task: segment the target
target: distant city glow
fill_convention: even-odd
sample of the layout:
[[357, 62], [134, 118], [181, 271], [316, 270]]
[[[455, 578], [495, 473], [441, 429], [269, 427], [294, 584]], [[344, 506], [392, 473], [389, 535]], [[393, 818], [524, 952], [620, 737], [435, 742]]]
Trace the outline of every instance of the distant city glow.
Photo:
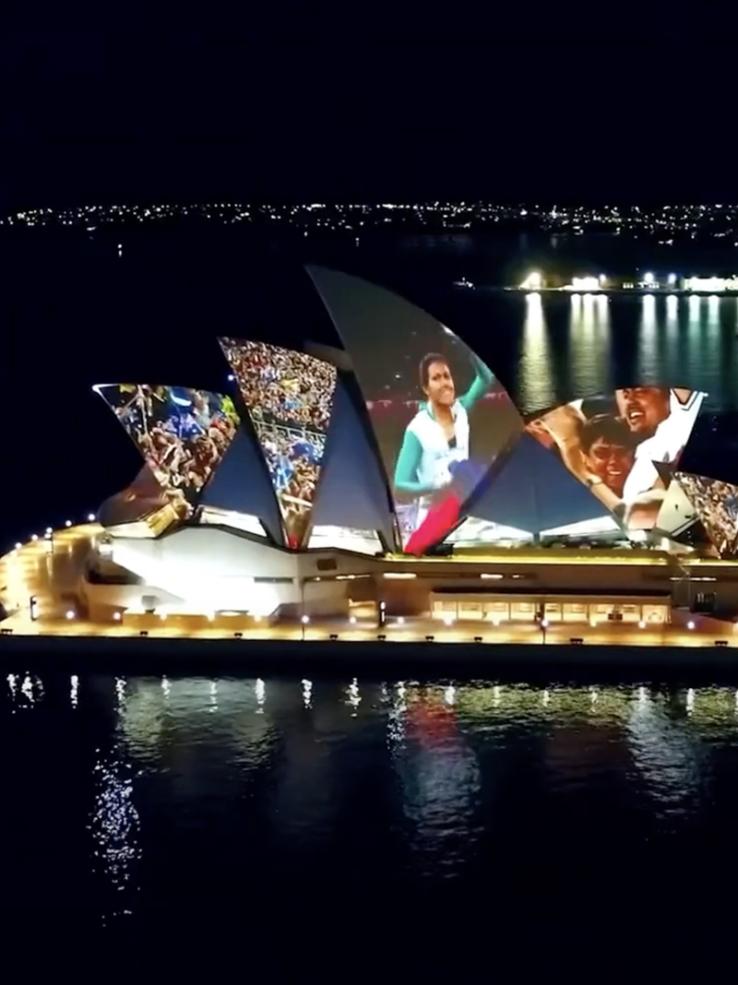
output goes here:
[[[483, 229], [501, 222], [517, 223], [526, 228], [580, 234], [587, 231], [650, 236], [660, 244], [673, 245], [677, 236], [693, 238], [697, 235], [716, 239], [728, 237], [734, 242], [738, 204], [698, 203], [660, 206], [558, 205], [553, 208], [536, 203], [512, 204], [484, 201], [406, 201], [402, 202], [304, 203], [299, 204], [232, 202], [87, 205], [74, 207], [23, 209], [0, 218], [0, 225], [36, 227], [84, 228], [92, 237], [99, 228], [133, 226], [170, 220], [221, 223], [227, 225], [257, 225], [267, 221], [270, 226], [295, 228], [305, 236], [310, 232], [356, 232], [372, 228], [407, 227], [451, 229]], [[123, 244], [120, 238], [115, 241], [118, 255], [122, 256]]]

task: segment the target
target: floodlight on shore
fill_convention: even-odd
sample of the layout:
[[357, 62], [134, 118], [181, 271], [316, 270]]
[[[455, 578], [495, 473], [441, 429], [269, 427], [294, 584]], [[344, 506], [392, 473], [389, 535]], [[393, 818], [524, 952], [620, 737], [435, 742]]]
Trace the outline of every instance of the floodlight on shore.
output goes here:
[[522, 282], [520, 286], [521, 290], [536, 291], [540, 290], [543, 285], [543, 279], [541, 273], [538, 271], [531, 271]]
[[566, 290], [578, 292], [598, 292], [601, 288], [601, 282], [597, 277], [591, 276], [576, 276], [572, 278], [571, 283], [565, 286]]

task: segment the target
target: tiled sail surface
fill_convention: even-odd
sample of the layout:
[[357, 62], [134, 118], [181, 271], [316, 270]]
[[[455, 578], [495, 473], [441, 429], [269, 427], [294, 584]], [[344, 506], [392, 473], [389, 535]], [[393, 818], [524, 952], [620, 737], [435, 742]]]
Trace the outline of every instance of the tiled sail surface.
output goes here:
[[362, 391], [390, 489], [404, 551], [420, 554], [442, 540], [464, 516], [467, 503], [484, 479], [493, 463], [508, 451], [523, 431], [523, 420], [488, 366], [458, 337], [434, 317], [399, 296], [356, 277], [313, 266], [308, 271], [323, 300], [350, 357]]
[[228, 337], [219, 340], [236, 380], [238, 388], [265, 461], [280, 510], [289, 545], [294, 548], [306, 547], [325, 451], [328, 431], [333, 411], [337, 372], [334, 365], [304, 353], [263, 343]]
[[629, 530], [648, 530], [656, 527], [673, 471], [677, 467], [696, 421], [705, 396], [703, 392], [680, 388], [638, 386], [618, 389], [596, 396], [578, 400], [556, 407], [529, 420], [526, 427], [527, 432], [559, 459], [572, 475], [585, 485], [603, 506], [607, 507], [622, 526]]
[[738, 486], [724, 481], [696, 475], [678, 472], [674, 480], [684, 494], [712, 544], [721, 558], [735, 558], [738, 554]]
[[144, 384], [110, 384], [95, 386], [95, 390], [112, 410], [121, 425], [137, 446], [146, 464], [148, 476], [153, 476], [161, 491], [161, 497], [152, 497], [150, 488], [141, 486], [141, 493], [135, 482], [124, 498], [128, 504], [125, 511], [111, 513], [111, 520], [120, 516], [123, 523], [138, 511], [137, 499], [141, 500], [141, 512], [146, 506], [146, 515], [157, 515], [151, 531], [158, 533], [176, 521], [190, 518], [237, 432], [240, 422], [231, 398], [223, 394], [192, 388]]

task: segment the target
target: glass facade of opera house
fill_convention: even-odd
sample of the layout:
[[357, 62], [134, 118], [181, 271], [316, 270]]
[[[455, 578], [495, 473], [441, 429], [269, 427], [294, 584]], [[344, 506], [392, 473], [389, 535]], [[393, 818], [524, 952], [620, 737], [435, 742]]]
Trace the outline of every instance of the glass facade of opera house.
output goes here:
[[[721, 476], [690, 473], [690, 444], [706, 395], [675, 379], [670, 387], [633, 384], [523, 416], [486, 361], [436, 318], [387, 290], [340, 272], [311, 267], [308, 271], [342, 341], [343, 349], [313, 346], [295, 352], [261, 341], [229, 337], [218, 340], [233, 383], [230, 394], [153, 383], [102, 385], [95, 388], [141, 453], [141, 470], [128, 487], [102, 503], [98, 517], [105, 533], [96, 539], [86, 594], [88, 607], [199, 612], [234, 611], [272, 617], [298, 606], [327, 611], [370, 604], [461, 619], [571, 621], [616, 618], [626, 621], [667, 621], [670, 607], [687, 602], [711, 610], [734, 607], [725, 572], [738, 551], [738, 488]], [[689, 599], [678, 599], [687, 579]]]

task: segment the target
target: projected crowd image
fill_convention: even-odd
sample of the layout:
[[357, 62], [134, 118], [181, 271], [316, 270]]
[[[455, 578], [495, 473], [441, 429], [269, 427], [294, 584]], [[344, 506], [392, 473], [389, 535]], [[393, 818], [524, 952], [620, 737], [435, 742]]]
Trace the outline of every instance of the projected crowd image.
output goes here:
[[738, 552], [738, 486], [726, 482], [679, 472], [675, 478], [694, 508], [707, 534], [722, 558], [735, 557]]
[[676, 467], [688, 440], [705, 395], [698, 391], [652, 387], [620, 388], [609, 394], [577, 401], [558, 407], [530, 421], [527, 426], [528, 432], [558, 455], [570, 472], [587, 486], [627, 529], [647, 530], [654, 526], [666, 492], [669, 476], [657, 466]]
[[164, 493], [173, 519], [186, 519], [191, 516], [200, 494], [216, 469], [236, 433], [239, 421], [233, 402], [228, 396], [208, 391], [179, 387], [127, 384], [96, 386], [97, 391], [111, 408], [126, 431], [136, 444]]
[[331, 364], [306, 354], [262, 343], [225, 338], [220, 340], [255, 429], [279, 503], [290, 546], [299, 547], [304, 545], [321, 469], [327, 432], [331, 417], [337, 370]]

